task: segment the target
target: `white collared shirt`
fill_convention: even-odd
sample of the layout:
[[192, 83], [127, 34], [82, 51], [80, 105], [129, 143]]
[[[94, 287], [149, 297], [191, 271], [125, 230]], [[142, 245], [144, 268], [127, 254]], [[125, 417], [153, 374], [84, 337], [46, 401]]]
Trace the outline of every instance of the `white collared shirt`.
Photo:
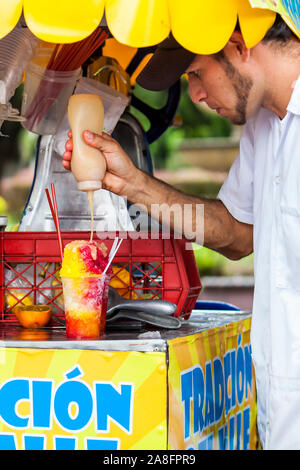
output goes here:
[[295, 84], [285, 117], [281, 120], [272, 112], [262, 108], [244, 127], [240, 145], [240, 153], [231, 168], [228, 176], [218, 195], [231, 214], [239, 221], [253, 225], [254, 235], [254, 267], [255, 283], [251, 337], [252, 354], [257, 384], [258, 402], [258, 426], [263, 447], [267, 449], [300, 449], [300, 76]]

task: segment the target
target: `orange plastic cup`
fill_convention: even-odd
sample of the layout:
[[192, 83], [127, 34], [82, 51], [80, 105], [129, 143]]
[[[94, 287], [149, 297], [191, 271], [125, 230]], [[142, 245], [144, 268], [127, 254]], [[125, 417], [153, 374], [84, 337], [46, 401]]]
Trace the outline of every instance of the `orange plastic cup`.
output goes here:
[[96, 276], [77, 278], [72, 278], [62, 277], [62, 281], [64, 300], [66, 327], [66, 331], [68, 338], [79, 339], [98, 339], [105, 330], [107, 304], [109, 281], [109, 276]]

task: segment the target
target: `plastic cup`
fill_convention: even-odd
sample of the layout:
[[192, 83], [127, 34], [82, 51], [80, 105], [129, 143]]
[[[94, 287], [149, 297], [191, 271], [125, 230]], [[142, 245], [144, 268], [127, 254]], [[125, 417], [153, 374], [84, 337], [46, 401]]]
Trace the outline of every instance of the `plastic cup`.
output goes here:
[[96, 276], [77, 278], [72, 278], [62, 277], [62, 281], [64, 300], [66, 327], [66, 331], [68, 338], [81, 339], [97, 339], [105, 330], [107, 303], [108, 298], [109, 276]]
[[23, 94], [21, 113], [27, 120], [22, 122], [22, 126], [34, 133], [41, 135], [54, 135], [58, 129], [67, 109], [68, 101], [74, 90], [77, 81], [81, 73], [81, 69], [77, 69], [73, 71], [58, 71], [44, 68], [32, 61], [27, 68]]
[[22, 82], [24, 72], [30, 60], [32, 59], [38, 39], [31, 33], [29, 29], [16, 26], [13, 30], [0, 41], [0, 103], [6, 104], [14, 94], [16, 89]]

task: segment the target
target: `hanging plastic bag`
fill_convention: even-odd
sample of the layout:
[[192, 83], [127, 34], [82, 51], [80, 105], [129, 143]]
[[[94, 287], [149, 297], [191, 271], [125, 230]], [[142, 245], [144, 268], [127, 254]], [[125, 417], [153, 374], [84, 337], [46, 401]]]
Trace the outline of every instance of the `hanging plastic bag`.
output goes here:
[[13, 108], [9, 102], [9, 101], [14, 94], [16, 89], [22, 83], [25, 70], [29, 62], [33, 58], [35, 48], [38, 40], [31, 32], [28, 28], [23, 27], [18, 24], [9, 34], [0, 40], [0, 127], [1, 127], [3, 120], [18, 121], [22, 121], [24, 119], [19, 115], [19, 111]]
[[[128, 97], [118, 91], [113, 89], [106, 85], [93, 79], [81, 77], [78, 82], [75, 89], [74, 94], [83, 93], [99, 94], [101, 96], [104, 108], [104, 124], [103, 128], [104, 132], [111, 134], [124, 111], [130, 100]], [[59, 128], [55, 137], [54, 148], [59, 155], [62, 155], [65, 150], [65, 144], [68, 139], [68, 135], [67, 134], [70, 128], [67, 112]]]

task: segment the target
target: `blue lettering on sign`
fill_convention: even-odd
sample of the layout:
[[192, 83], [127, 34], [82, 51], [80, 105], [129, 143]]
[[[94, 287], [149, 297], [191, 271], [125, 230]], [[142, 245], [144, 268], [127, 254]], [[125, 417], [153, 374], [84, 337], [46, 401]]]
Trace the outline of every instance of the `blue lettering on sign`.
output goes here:
[[213, 359], [214, 381], [214, 387], [215, 419], [216, 424], [221, 420], [223, 412], [224, 404], [224, 376], [223, 371], [222, 362], [218, 357]]
[[[238, 335], [238, 348], [227, 351], [222, 361], [220, 357], [216, 357], [211, 361], [206, 361], [204, 371], [199, 364], [194, 367], [181, 372], [181, 400], [184, 412], [184, 435], [185, 441], [198, 434], [225, 419], [226, 423], [218, 428], [216, 443], [220, 449], [248, 449], [250, 442], [250, 406], [235, 412], [237, 404], [240, 408], [253, 394], [252, 387], [252, 369], [251, 348], [248, 344], [243, 346], [241, 335]], [[213, 438], [210, 434], [198, 442], [198, 449], [210, 449], [213, 444]]]
[[[190, 434], [190, 409], [191, 405], [193, 396], [193, 371], [185, 373], [181, 375], [181, 400], [184, 406], [184, 437], [185, 439], [189, 438]], [[197, 385], [196, 383], [195, 389]], [[197, 403], [196, 406], [197, 409]], [[202, 418], [203, 421], [203, 415]]]
[[76, 437], [60, 436], [54, 436], [54, 448], [57, 450], [77, 450], [78, 440]]
[[236, 434], [237, 436], [236, 449], [239, 450], [241, 449], [241, 430], [242, 418], [242, 414], [240, 410], [236, 415]]
[[[236, 360], [236, 351], [235, 349], [230, 352], [231, 376], [232, 386], [231, 402], [230, 407], [232, 409], [234, 409], [236, 405]], [[251, 370], [252, 372], [252, 367]]]
[[[81, 431], [87, 427], [92, 417], [93, 411], [93, 402], [92, 393], [87, 384], [81, 381], [71, 380], [72, 381], [65, 382], [60, 385], [56, 391], [54, 401], [54, 407], [56, 419], [59, 424], [64, 430], [77, 432]], [[76, 416], [71, 416], [70, 410], [72, 405], [76, 406]]]
[[112, 439], [104, 438], [100, 439], [94, 438], [90, 438], [86, 439], [86, 444], [85, 448], [88, 450], [119, 450], [120, 443], [119, 439]]
[[53, 390], [54, 380], [44, 380], [40, 379], [38, 380], [32, 380], [32, 427], [35, 429], [50, 429], [51, 421], [51, 402]]
[[12, 428], [17, 429], [25, 429], [28, 427], [29, 419], [28, 417], [22, 417], [18, 414], [17, 409], [17, 405], [22, 401], [29, 401], [29, 379], [20, 378], [6, 381], [2, 386], [0, 390], [0, 415], [5, 424]]
[[[240, 406], [243, 402], [244, 396], [245, 373], [245, 370], [244, 349], [239, 345], [237, 351], [237, 362], [236, 360], [237, 367], [236, 374], [237, 392], [238, 402]], [[240, 335], [239, 338], [240, 340]]]
[[249, 395], [252, 395], [252, 364], [251, 349], [250, 345], [245, 345], [244, 349], [245, 355], [245, 375], [246, 373], [245, 382], [245, 395], [247, 401]]
[[214, 424], [214, 399], [213, 390], [212, 375], [211, 362], [207, 362], [205, 367], [206, 371], [206, 383], [205, 404], [205, 429], [213, 424]]
[[0, 433], [0, 450], [16, 450], [16, 435], [12, 433]]
[[[3, 383], [0, 389], [0, 419], [7, 426], [15, 430], [51, 430], [54, 424], [65, 432], [76, 433], [83, 431], [94, 421], [96, 432], [109, 432], [111, 421], [128, 434], [132, 434], [132, 422], [134, 399], [134, 383], [119, 383], [117, 387], [114, 383], [95, 381], [92, 388], [81, 378], [84, 374], [80, 366], [76, 365], [64, 374], [65, 379], [55, 388], [54, 381], [49, 379], [25, 378], [12, 378]], [[85, 437], [85, 448], [91, 450], [115, 450], [120, 448], [120, 439], [94, 437]], [[22, 435], [23, 450], [42, 450], [46, 448], [46, 434], [32, 434], [28, 432]], [[53, 439], [53, 448], [60, 450], [76, 450], [78, 446], [77, 436], [55, 435]], [[9, 432], [2, 432], [0, 436], [0, 450], [17, 450], [16, 434]], [[18, 408], [22, 402], [27, 402], [29, 410], [28, 415], [19, 414]]]
[[46, 442], [45, 436], [41, 435], [35, 435], [27, 434], [29, 435], [24, 434], [23, 437], [23, 448], [27, 450], [44, 450], [45, 448], [45, 440]]
[[209, 435], [202, 439], [198, 442], [198, 450], [213, 450], [213, 433], [210, 433]]
[[128, 412], [128, 409], [131, 409], [131, 405], [133, 388], [131, 384], [121, 384], [120, 388], [120, 392], [110, 383], [102, 383], [96, 383], [95, 389], [97, 398], [96, 403], [100, 407], [97, 413], [97, 430], [107, 432], [109, 428], [108, 422], [111, 420], [118, 424], [119, 426], [129, 434], [131, 434], [132, 430], [131, 416]]
[[[194, 407], [193, 424], [194, 428], [193, 430], [194, 434], [198, 432], [202, 432], [204, 425], [203, 413], [204, 401], [204, 376], [202, 370], [200, 366], [193, 368], [190, 383], [190, 389], [192, 392], [192, 396]], [[185, 431], [187, 435], [184, 437], [189, 437], [189, 423], [187, 423], [187, 419], [185, 419]], [[185, 404], [185, 409], [188, 408], [188, 417], [189, 415], [190, 401]]]

